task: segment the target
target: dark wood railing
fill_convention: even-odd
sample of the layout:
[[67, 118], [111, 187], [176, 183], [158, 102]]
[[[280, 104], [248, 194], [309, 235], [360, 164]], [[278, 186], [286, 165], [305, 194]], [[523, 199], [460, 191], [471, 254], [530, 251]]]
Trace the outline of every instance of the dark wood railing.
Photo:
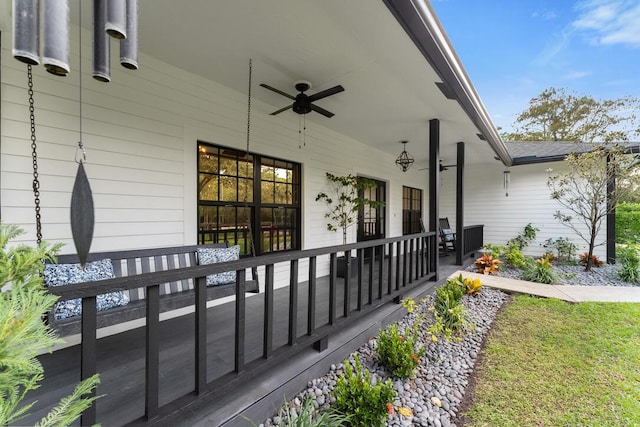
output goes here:
[[[145, 417], [130, 422], [141, 425], [160, 421], [171, 424], [179, 420], [180, 409], [196, 404], [201, 399], [214, 398], [249, 378], [258, 369], [267, 369], [311, 345], [321, 352], [326, 348], [330, 334], [386, 302], [399, 299], [403, 293], [423, 282], [436, 278], [437, 237], [435, 233], [430, 232], [345, 245], [276, 254], [223, 263], [197, 266], [112, 279], [66, 287], [54, 287], [49, 290], [63, 299], [82, 298], [83, 313], [82, 317], [81, 370], [82, 380], [97, 372], [96, 294], [146, 287], [145, 390]], [[192, 392], [159, 407], [159, 351], [160, 345], [159, 284], [190, 278], [195, 280], [195, 349], [194, 388]], [[206, 276], [236, 269], [234, 369], [211, 381], [207, 380], [207, 339]], [[262, 357], [248, 362], [245, 357], [245, 297], [246, 268], [264, 267], [265, 276], [263, 297], [264, 301], [263, 342]], [[274, 284], [278, 282], [275, 265], [288, 262], [289, 288], [288, 338], [286, 345], [274, 349]], [[329, 286], [328, 323], [316, 326], [316, 312], [319, 308], [316, 299], [318, 277], [316, 276], [318, 257], [329, 257]], [[301, 259], [309, 263], [306, 335], [297, 336], [298, 298], [298, 271]], [[344, 278], [337, 278], [337, 259], [344, 253], [350, 258], [351, 250], [357, 253], [357, 262], [347, 263], [347, 271]], [[96, 405], [100, 405], [99, 399], [82, 416], [82, 425], [91, 425], [98, 421]], [[465, 238], [478, 242], [478, 226], [465, 228]], [[338, 300], [339, 280], [344, 280], [341, 308]], [[352, 304], [350, 291], [353, 285], [357, 286], [357, 302]], [[373, 255], [365, 265], [365, 251]], [[352, 277], [351, 271], [357, 264], [357, 273]], [[482, 226], [479, 227], [481, 247]]]
[[463, 245], [465, 253], [462, 256], [466, 257], [472, 254], [476, 251], [482, 248], [484, 244], [483, 239], [483, 229], [484, 225], [473, 225], [469, 226], [465, 226], [463, 230], [463, 235], [464, 243]]

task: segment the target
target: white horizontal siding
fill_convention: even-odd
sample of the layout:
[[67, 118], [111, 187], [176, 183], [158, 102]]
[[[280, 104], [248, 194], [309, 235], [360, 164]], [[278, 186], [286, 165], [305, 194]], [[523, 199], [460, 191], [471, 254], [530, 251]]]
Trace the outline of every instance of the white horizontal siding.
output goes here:
[[[466, 164], [465, 169], [465, 203], [464, 220], [466, 225], [484, 224], [484, 241], [488, 243], [504, 244], [510, 239], [523, 232], [524, 227], [529, 223], [540, 229], [534, 242], [525, 250], [526, 254], [539, 255], [545, 252], [543, 245], [547, 239], [568, 238], [580, 247], [579, 253], [586, 251], [588, 246], [577, 234], [554, 218], [554, 213], [562, 208], [558, 203], [550, 198], [550, 191], [546, 184], [548, 177], [547, 169], [561, 170], [565, 165], [561, 162], [517, 166], [510, 168], [510, 184], [507, 198], [503, 185], [503, 169], [496, 168], [491, 165], [482, 165]], [[451, 225], [455, 225], [455, 171], [442, 172], [443, 182], [441, 197], [440, 216], [449, 218]], [[596, 253], [602, 258], [606, 256], [606, 248], [601, 246], [596, 248]], [[599, 239], [606, 237], [606, 226], [604, 222]]]
[[[112, 82], [105, 84], [91, 79], [90, 34], [85, 32], [83, 66], [83, 141], [88, 157], [86, 168], [94, 196], [96, 223], [92, 251], [131, 249], [196, 243], [197, 228], [197, 188], [196, 157], [198, 140], [241, 149], [246, 147], [247, 95], [141, 54], [141, 69], [134, 72], [120, 68], [115, 51], [112, 60]], [[322, 126], [323, 117], [307, 120], [305, 145], [299, 149], [299, 116], [292, 114], [268, 115], [275, 107], [253, 100], [250, 151], [302, 163], [303, 248], [313, 248], [343, 243], [341, 233], [326, 232], [325, 205], [315, 202], [317, 192], [328, 190], [325, 172], [337, 174], [360, 174], [387, 182], [386, 236], [396, 236], [402, 233], [402, 185], [424, 189], [425, 213], [427, 172], [413, 169], [403, 174], [394, 164], [394, 157]], [[44, 239], [65, 244], [64, 252], [73, 252], [68, 209], [77, 165], [74, 160], [78, 138], [78, 50], [72, 48], [72, 73], [66, 78], [51, 76], [40, 67], [33, 67]], [[1, 33], [1, 90], [0, 205], [3, 222], [20, 224], [27, 232], [22, 241], [30, 244], [35, 239], [26, 76], [26, 67], [11, 57], [11, 33]], [[279, 277], [288, 277], [288, 266], [283, 264], [276, 267]], [[318, 259], [319, 274], [327, 273], [326, 259]], [[300, 281], [308, 275], [307, 262], [300, 264]], [[349, 242], [356, 241], [356, 228], [349, 229]], [[260, 70], [254, 68], [254, 76], [259, 76]]]

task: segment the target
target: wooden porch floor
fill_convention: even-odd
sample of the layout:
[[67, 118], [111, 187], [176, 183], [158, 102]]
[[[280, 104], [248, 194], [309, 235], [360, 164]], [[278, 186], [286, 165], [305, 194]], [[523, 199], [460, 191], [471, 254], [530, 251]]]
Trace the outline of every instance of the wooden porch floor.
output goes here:
[[[117, 426], [125, 424], [143, 416], [145, 403], [145, 328], [142, 327], [98, 340], [98, 370], [102, 378], [97, 394], [105, 394], [97, 402], [97, 420], [104, 426]], [[160, 385], [159, 400], [161, 406], [191, 392], [194, 388], [194, 313], [161, 322], [160, 357]], [[38, 420], [62, 397], [70, 393], [80, 377], [80, 347], [78, 345], [44, 355], [40, 358], [45, 370], [45, 379], [40, 388], [27, 397], [38, 402], [31, 416], [23, 421], [31, 425]], [[234, 370], [234, 326], [235, 306], [233, 302], [213, 307], [207, 310], [208, 335], [207, 346], [207, 380], [212, 381]], [[264, 294], [248, 294], [246, 301], [246, 364], [262, 356], [263, 332]], [[275, 290], [274, 310], [273, 349], [287, 344], [288, 321], [289, 287]], [[317, 290], [316, 326], [327, 324], [329, 316], [329, 277], [318, 278]], [[297, 336], [305, 335], [307, 324], [307, 282], [299, 284], [298, 299]], [[440, 258], [439, 276], [441, 281], [460, 267], [454, 265], [455, 255]], [[351, 282], [351, 307], [356, 308], [357, 282], [354, 277]], [[342, 307], [343, 281], [338, 279], [337, 293], [339, 302], [337, 307]], [[423, 293], [432, 291], [435, 283], [430, 282], [422, 286]], [[205, 414], [192, 413], [192, 420], [186, 425], [190, 425]], [[365, 285], [363, 300], [367, 301], [368, 291]], [[358, 321], [367, 323], [368, 315]], [[221, 425], [206, 423], [202, 425]], [[373, 297], [377, 296], [376, 288]]]

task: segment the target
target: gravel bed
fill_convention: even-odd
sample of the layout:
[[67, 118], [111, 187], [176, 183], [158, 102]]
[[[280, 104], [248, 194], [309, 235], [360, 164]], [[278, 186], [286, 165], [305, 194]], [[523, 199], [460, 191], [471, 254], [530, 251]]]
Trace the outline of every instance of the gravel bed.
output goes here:
[[[592, 267], [592, 272], [586, 272], [583, 266], [577, 265], [557, 265], [553, 267], [558, 273], [559, 281], [555, 285], [571, 285], [594, 286], [639, 286], [639, 283], [624, 282], [619, 277], [619, 271], [620, 267], [616, 265], [606, 265], [602, 267]], [[503, 264], [497, 276], [519, 279], [522, 273], [520, 269], [514, 269], [506, 268]], [[472, 263], [467, 269], [467, 271], [477, 271]]]
[[[469, 376], [472, 372], [484, 339], [499, 309], [508, 297], [505, 293], [484, 287], [479, 295], [462, 297], [468, 321], [475, 325], [471, 330], [463, 335], [462, 340], [448, 342], [440, 337], [436, 343], [432, 343], [431, 336], [427, 331], [434, 318], [428, 309], [433, 303], [433, 296], [428, 297], [424, 303], [418, 305], [414, 312], [405, 316], [398, 322], [401, 330], [414, 324], [421, 314], [424, 320], [419, 330], [419, 340], [425, 347], [425, 353], [420, 364], [415, 371], [415, 378], [405, 380], [393, 378], [378, 361], [376, 337], [371, 339], [357, 351], [361, 364], [371, 372], [373, 382], [391, 380], [397, 393], [394, 403], [396, 410], [388, 419], [387, 426], [430, 426], [445, 427], [452, 426], [464, 396]], [[323, 377], [309, 380], [306, 389], [295, 397], [290, 403], [298, 411], [307, 396], [313, 398], [315, 407], [322, 410], [328, 409], [334, 400], [331, 393], [338, 377], [344, 370], [344, 364], [332, 365], [330, 371]], [[280, 414], [268, 419], [258, 426], [263, 427], [285, 424]], [[413, 416], [407, 417], [399, 415], [397, 409], [401, 406], [412, 409]], [[353, 354], [348, 359], [353, 363], [354, 359]]]

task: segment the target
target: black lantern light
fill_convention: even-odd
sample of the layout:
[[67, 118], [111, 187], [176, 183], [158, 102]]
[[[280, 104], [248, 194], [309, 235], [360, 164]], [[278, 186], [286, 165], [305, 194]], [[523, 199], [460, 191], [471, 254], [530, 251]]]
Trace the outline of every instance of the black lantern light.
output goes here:
[[414, 158], [406, 151], [406, 144], [409, 141], [403, 140], [405, 141], [400, 141], [403, 145], [403, 150], [400, 155], [396, 158], [395, 162], [398, 167], [404, 172], [408, 170], [414, 162]]

